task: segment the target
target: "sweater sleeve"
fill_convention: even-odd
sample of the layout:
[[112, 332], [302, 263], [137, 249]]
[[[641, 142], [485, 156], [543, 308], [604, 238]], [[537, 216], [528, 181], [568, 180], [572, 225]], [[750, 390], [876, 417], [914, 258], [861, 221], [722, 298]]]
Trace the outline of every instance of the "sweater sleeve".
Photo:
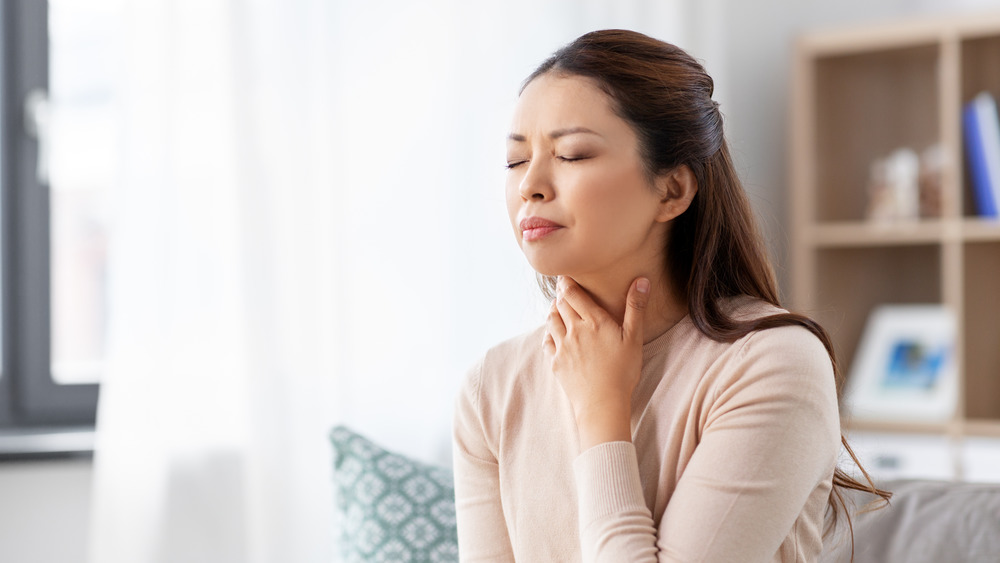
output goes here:
[[718, 382], [700, 442], [681, 477], [660, 523], [658, 543], [663, 561], [772, 561], [785, 538], [789, 535], [813, 490], [823, 482], [831, 482], [840, 446], [840, 428], [834, 376], [830, 358], [819, 339], [802, 327], [783, 327], [753, 333], [740, 352], [736, 368]]
[[579, 498], [579, 523], [582, 557], [584, 562], [656, 561], [655, 531], [651, 514], [644, 501], [635, 448], [631, 442], [607, 442], [593, 447], [582, 453], [573, 463]]
[[480, 391], [482, 372], [482, 362], [470, 372], [457, 399], [453, 424], [453, 456], [459, 553], [461, 562], [496, 561], [515, 561], [501, 503], [499, 477], [499, 468], [496, 456], [487, 443], [480, 406]]
[[719, 380], [702, 429], [701, 438], [668, 503], [658, 529], [654, 529], [643, 497], [636, 454], [630, 443], [605, 443], [585, 452], [575, 462], [580, 497], [581, 541], [584, 561], [689, 562], [772, 561], [784, 539], [789, 535], [810, 494], [823, 480], [831, 478], [839, 448], [839, 418], [831, 363], [821, 343], [809, 332], [794, 326], [754, 333]]

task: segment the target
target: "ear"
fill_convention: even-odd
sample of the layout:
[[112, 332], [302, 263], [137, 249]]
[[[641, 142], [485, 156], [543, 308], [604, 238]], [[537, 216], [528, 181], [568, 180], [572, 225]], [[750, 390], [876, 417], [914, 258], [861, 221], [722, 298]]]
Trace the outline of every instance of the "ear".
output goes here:
[[655, 221], [664, 222], [672, 220], [687, 210], [698, 190], [697, 182], [691, 169], [684, 163], [659, 176], [655, 180], [658, 193], [663, 194], [659, 205], [660, 209]]

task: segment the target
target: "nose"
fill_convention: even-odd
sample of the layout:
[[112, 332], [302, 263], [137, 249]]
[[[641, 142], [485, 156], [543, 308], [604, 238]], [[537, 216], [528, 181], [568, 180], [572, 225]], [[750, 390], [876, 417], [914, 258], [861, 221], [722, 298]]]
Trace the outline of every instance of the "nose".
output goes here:
[[528, 163], [528, 167], [519, 185], [519, 193], [524, 200], [529, 200], [542, 201], [551, 200], [554, 196], [554, 189], [550, 172], [546, 164], [543, 159], [533, 159]]

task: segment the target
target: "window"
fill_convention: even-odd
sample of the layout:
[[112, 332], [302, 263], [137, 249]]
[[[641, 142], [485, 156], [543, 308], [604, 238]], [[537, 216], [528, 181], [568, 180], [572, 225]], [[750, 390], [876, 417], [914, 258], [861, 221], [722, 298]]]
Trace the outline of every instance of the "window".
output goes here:
[[121, 0], [5, 0], [0, 6], [0, 27], [2, 94], [0, 157], [0, 308], [3, 332], [0, 348], [0, 428], [26, 428], [44, 426], [93, 425], [105, 352], [105, 273], [107, 261], [107, 196], [116, 172], [115, 85], [114, 17], [120, 10]]

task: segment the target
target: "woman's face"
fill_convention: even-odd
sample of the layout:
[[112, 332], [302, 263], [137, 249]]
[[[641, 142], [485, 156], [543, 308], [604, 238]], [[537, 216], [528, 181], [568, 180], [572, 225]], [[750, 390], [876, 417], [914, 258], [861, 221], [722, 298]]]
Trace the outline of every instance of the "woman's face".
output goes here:
[[577, 279], [592, 274], [604, 274], [622, 269], [627, 272], [651, 271], [661, 265], [666, 224], [659, 218], [661, 197], [651, 185], [643, 168], [637, 136], [630, 126], [613, 112], [610, 98], [589, 78], [548, 73], [535, 78], [522, 92], [516, 107], [508, 140], [506, 195], [509, 216], [520, 247], [535, 270], [545, 275], [567, 275]]

